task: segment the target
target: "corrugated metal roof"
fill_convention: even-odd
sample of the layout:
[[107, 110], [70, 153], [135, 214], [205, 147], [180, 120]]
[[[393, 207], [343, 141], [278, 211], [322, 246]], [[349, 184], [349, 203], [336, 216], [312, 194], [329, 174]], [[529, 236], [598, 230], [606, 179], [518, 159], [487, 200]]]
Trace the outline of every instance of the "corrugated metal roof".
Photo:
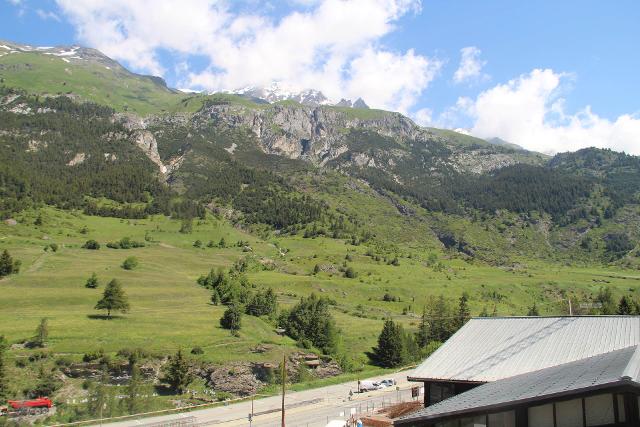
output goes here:
[[412, 375], [412, 379], [433, 379], [480, 382], [489, 382], [570, 362], [640, 344], [640, 316], [585, 316], [583, 317], [523, 317], [501, 318], [476, 318], [472, 319], [417, 368]]
[[[397, 420], [396, 424], [419, 420], [434, 420], [446, 416], [505, 409], [505, 407], [528, 401], [533, 401], [551, 397], [569, 396], [577, 392], [601, 388], [617, 384], [623, 381], [632, 381], [640, 387], [639, 367], [640, 357], [640, 346], [633, 346], [573, 362], [488, 383], [453, 397]], [[636, 376], [629, 378], [625, 378], [632, 370]]]

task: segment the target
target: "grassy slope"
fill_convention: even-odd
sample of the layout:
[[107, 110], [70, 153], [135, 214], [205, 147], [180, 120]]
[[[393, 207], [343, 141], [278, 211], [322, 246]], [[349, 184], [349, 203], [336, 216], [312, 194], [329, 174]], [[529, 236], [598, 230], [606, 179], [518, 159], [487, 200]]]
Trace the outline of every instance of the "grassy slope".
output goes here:
[[93, 62], [79, 63], [81, 62], [67, 63], [61, 57], [33, 52], [18, 52], [0, 56], [0, 76], [4, 81], [4, 85], [23, 89], [31, 93], [48, 94], [62, 94], [71, 93], [99, 104], [108, 105], [119, 111], [129, 110], [141, 114], [182, 111], [196, 111], [202, 104], [204, 97], [172, 92], [147, 78], [130, 73], [107, 68], [103, 65]]
[[[233, 359], [272, 360], [277, 354], [255, 355], [247, 350], [260, 342], [293, 345], [289, 340], [278, 338], [269, 322], [246, 316], [241, 338], [233, 338], [217, 325], [223, 309], [208, 304], [209, 293], [195, 284], [196, 277], [214, 267], [231, 265], [236, 259], [248, 255], [237, 248], [194, 249], [192, 242], [196, 239], [217, 241], [224, 236], [228, 243], [241, 239], [250, 241], [256, 257], [272, 259], [278, 267], [272, 271], [255, 270], [249, 273], [250, 280], [260, 286], [272, 286], [277, 290], [281, 304], [290, 306], [301, 296], [315, 292], [335, 299], [338, 304], [334, 309], [346, 347], [360, 354], [374, 345], [383, 318], [390, 315], [409, 325], [417, 322], [414, 312], [419, 313], [428, 296], [443, 293], [454, 299], [464, 291], [470, 292], [473, 314], [478, 314], [484, 306], [493, 307], [492, 290], [506, 298], [497, 304], [499, 314], [522, 314], [536, 300], [544, 313], [557, 314], [565, 310], [557, 295], [562, 290], [579, 295], [585, 300], [606, 281], [620, 294], [639, 287], [640, 280], [624, 277], [640, 275], [605, 267], [579, 268], [536, 262], [515, 271], [440, 257], [446, 267], [441, 273], [426, 266], [427, 249], [401, 247], [399, 253], [412, 256], [402, 258], [399, 268], [365, 257], [366, 247], [347, 245], [344, 241], [321, 238], [282, 237], [264, 241], [243, 233], [214, 218], [195, 226], [193, 235], [178, 234], [179, 223], [160, 217], [135, 221], [90, 217], [45, 209], [45, 224], [39, 228], [29, 225], [35, 217], [33, 211], [17, 218], [22, 223], [14, 227], [0, 225], [0, 249], [6, 249], [23, 262], [22, 273], [1, 280], [3, 297], [0, 303], [0, 328], [12, 342], [30, 338], [40, 317], [49, 317], [51, 326], [51, 351], [78, 354], [101, 348], [112, 352], [124, 347], [140, 346], [165, 353], [180, 347], [202, 346], [206, 350], [205, 359], [219, 362]], [[95, 270], [103, 284], [114, 276], [122, 281], [131, 300], [132, 312], [112, 321], [91, 318], [97, 313], [93, 308], [102, 290], [84, 289], [84, 281]], [[360, 275], [356, 280], [329, 273], [310, 274], [315, 263], [340, 266], [348, 252], [354, 257], [351, 264]], [[155, 241], [143, 249], [115, 250], [104, 247], [105, 242], [128, 236], [141, 241], [148, 231]], [[120, 268], [121, 262], [129, 255], [139, 257], [140, 267], [132, 272]], [[104, 245], [98, 252], [81, 249], [81, 243], [93, 237]], [[391, 303], [381, 301], [382, 295], [387, 292], [400, 297], [403, 302]], [[43, 251], [43, 245], [56, 241], [61, 247], [57, 253]], [[275, 245], [290, 250], [282, 257]], [[78, 233], [84, 225], [91, 231], [85, 235]], [[401, 315], [404, 307], [409, 307], [409, 314]]]

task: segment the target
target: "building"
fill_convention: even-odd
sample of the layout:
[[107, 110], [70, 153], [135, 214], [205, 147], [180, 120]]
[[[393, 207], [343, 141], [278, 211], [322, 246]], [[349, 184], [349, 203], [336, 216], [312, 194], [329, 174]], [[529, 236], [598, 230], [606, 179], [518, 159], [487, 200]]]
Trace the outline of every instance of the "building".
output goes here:
[[415, 413], [397, 420], [395, 425], [453, 427], [560, 427], [639, 426], [640, 384], [640, 316], [589, 316], [585, 317], [552, 317], [484, 318], [472, 319], [437, 351], [417, 368], [410, 380], [423, 382], [425, 386], [425, 408]]

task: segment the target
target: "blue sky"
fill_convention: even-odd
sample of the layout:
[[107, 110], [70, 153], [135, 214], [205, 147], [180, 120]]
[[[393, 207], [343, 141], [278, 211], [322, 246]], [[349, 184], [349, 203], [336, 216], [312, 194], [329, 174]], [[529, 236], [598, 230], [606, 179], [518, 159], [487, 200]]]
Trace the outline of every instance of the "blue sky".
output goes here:
[[332, 98], [361, 96], [374, 107], [403, 111], [421, 124], [461, 129], [481, 137], [497, 136], [536, 150], [548, 152], [566, 151], [592, 145], [640, 154], [640, 57], [637, 53], [640, 40], [640, 2], [629, 0], [610, 2], [586, 0], [543, 1], [469, 0], [298, 0], [263, 2], [252, 0], [228, 2], [198, 0], [173, 1], [77, 0], [0, 0], [0, 39], [36, 45], [80, 44], [96, 47], [134, 71], [162, 75], [171, 86], [216, 91], [277, 80], [294, 88], [316, 87]]

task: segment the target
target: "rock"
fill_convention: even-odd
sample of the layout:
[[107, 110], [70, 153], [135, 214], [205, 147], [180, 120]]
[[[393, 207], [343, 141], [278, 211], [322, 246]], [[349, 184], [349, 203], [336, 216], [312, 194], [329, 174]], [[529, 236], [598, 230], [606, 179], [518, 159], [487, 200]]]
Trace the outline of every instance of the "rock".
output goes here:
[[144, 153], [151, 161], [157, 165], [162, 173], [167, 173], [167, 167], [163, 164], [159, 155], [157, 146], [157, 142], [154, 136], [150, 131], [144, 130], [140, 130], [135, 132], [133, 138], [134, 142]]
[[77, 153], [67, 164], [67, 166], [74, 166], [82, 163], [85, 161], [86, 157], [85, 153]]
[[4, 221], [6, 225], [11, 226], [16, 226], [18, 224], [16, 220], [12, 218], [9, 218]]
[[247, 396], [255, 393], [265, 384], [257, 378], [261, 373], [262, 365], [244, 362], [236, 362], [222, 366], [213, 367], [208, 375], [208, 383], [210, 387], [216, 391], [222, 391], [234, 394], [240, 396]]

